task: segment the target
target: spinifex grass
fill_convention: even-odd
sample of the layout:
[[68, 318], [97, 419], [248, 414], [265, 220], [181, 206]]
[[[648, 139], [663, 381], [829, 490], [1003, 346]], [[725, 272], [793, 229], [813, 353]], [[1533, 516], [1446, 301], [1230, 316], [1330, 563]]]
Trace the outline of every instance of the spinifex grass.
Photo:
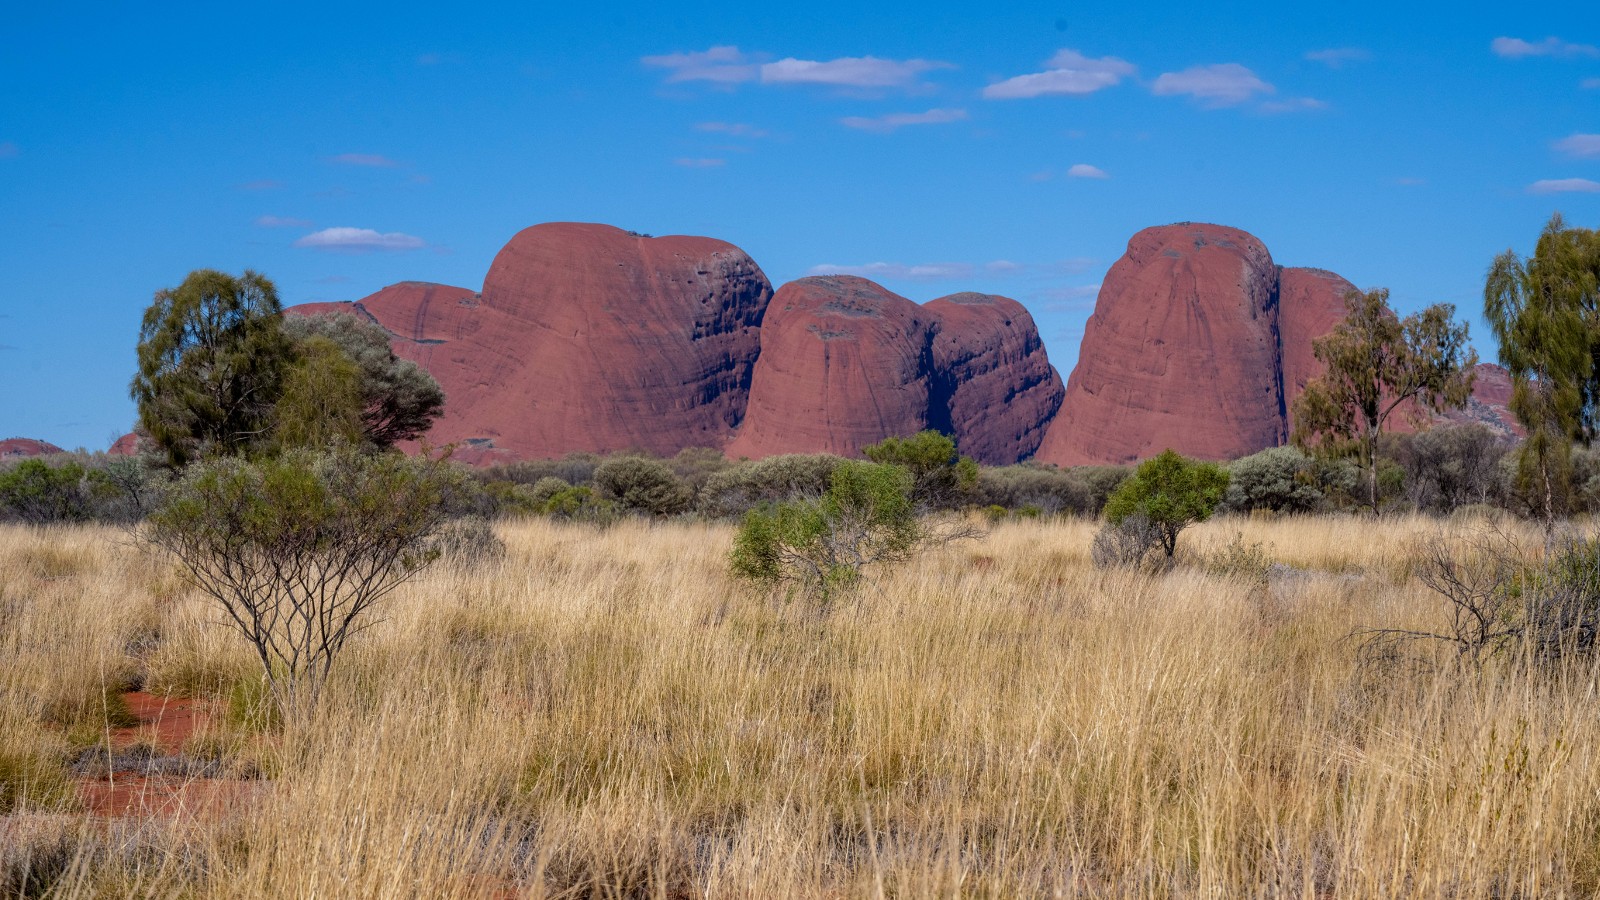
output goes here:
[[[270, 756], [269, 779], [233, 817], [106, 823], [86, 820], [58, 797], [0, 818], [1, 843], [71, 839], [71, 862], [53, 867], [56, 895], [461, 897], [524, 896], [1451, 896], [1587, 896], [1600, 888], [1600, 728], [1593, 673], [1580, 664], [1549, 674], [1498, 664], [1478, 673], [1423, 666], [1390, 672], [1361, 667], [1354, 628], [1432, 622], [1442, 611], [1411, 575], [1413, 537], [1466, 523], [1331, 518], [1212, 522], [1185, 532], [1179, 550], [1192, 560], [1156, 577], [1091, 568], [1092, 522], [1026, 522], [999, 526], [986, 541], [949, 546], [868, 584], [829, 611], [752, 592], [726, 576], [729, 527], [627, 524], [604, 531], [531, 522], [499, 526], [509, 555], [480, 573], [438, 568], [389, 598], [383, 622], [350, 648], [312, 720], [285, 725], [216, 722], [207, 748]], [[250, 657], [202, 601], [175, 588], [163, 562], [95, 529], [42, 534], [1, 530], [0, 712], [11, 754], [66, 753], [66, 728], [47, 712], [129, 673], [222, 698], [239, 695]], [[1260, 582], [1206, 573], [1197, 557], [1225, 548], [1237, 532], [1298, 572]], [[44, 578], [35, 562], [48, 543], [73, 557]], [[16, 824], [49, 813], [50, 829]]]

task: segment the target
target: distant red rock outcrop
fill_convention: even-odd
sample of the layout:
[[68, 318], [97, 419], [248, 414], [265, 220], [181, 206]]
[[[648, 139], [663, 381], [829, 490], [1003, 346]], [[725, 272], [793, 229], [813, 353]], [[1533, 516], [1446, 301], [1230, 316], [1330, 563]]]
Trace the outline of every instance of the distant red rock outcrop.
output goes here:
[[107, 450], [107, 455], [118, 456], [135, 456], [139, 453], [141, 437], [135, 431], [120, 436]]
[[0, 460], [10, 460], [48, 455], [65, 452], [62, 448], [45, 441], [27, 438], [11, 438], [0, 440]]
[[851, 276], [806, 277], [780, 287], [768, 310], [744, 424], [727, 451], [730, 456], [758, 458], [783, 453], [830, 453], [856, 457], [870, 443], [931, 428], [951, 434], [962, 452], [989, 464], [1013, 463], [1031, 456], [1064, 393], [1058, 376], [1049, 363], [1031, 317], [1019, 303], [1006, 297], [969, 293], [940, 298], [921, 306], [868, 280]]
[[[428, 437], [434, 443], [458, 442], [464, 455], [485, 459], [559, 456], [569, 452], [642, 449], [667, 455], [687, 446], [723, 446], [741, 422], [752, 368], [759, 350], [759, 329], [772, 289], [761, 269], [738, 247], [712, 238], [677, 236], [650, 238], [603, 225], [553, 222], [520, 231], [496, 256], [480, 294], [466, 289], [412, 282], [394, 285], [351, 305], [393, 333], [396, 353], [416, 361], [439, 381], [446, 394], [446, 411]], [[291, 308], [292, 313], [336, 312], [340, 304], [317, 304]]]
[[1465, 407], [1445, 413], [1440, 418], [1454, 424], [1480, 423], [1502, 437], [1519, 439], [1525, 436], [1525, 430], [1509, 409], [1513, 386], [1509, 372], [1501, 366], [1490, 363], [1476, 365], [1472, 394]]
[[1078, 364], [1068, 382], [1065, 398], [1037, 454], [1042, 461], [1063, 465], [1128, 462], [1152, 456], [1169, 447], [1187, 455], [1226, 460], [1285, 442], [1287, 436], [1278, 309], [1278, 270], [1265, 246], [1249, 233], [1221, 226], [1188, 223], [1147, 229], [1136, 234], [1103, 281], [1094, 313], [1087, 322]]

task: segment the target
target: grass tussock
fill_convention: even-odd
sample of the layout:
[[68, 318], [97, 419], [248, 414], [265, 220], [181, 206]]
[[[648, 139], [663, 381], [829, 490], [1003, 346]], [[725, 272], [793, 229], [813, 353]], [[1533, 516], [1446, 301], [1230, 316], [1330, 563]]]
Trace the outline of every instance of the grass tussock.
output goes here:
[[[830, 611], [751, 592], [725, 575], [732, 530], [717, 526], [623, 524], [604, 530], [529, 521], [496, 528], [507, 552], [490, 566], [439, 566], [391, 597], [383, 621], [349, 649], [313, 717], [284, 722], [264, 714], [248, 648], [154, 556], [122, 545], [118, 532], [0, 530], [0, 799], [0, 888], [42, 896], [392, 897], [1121, 896], [1517, 897], [1586, 896], [1600, 890], [1600, 719], [1594, 715], [1595, 672], [1582, 662], [1539, 672], [1507, 663], [1468, 673], [1443, 665], [1374, 670], [1347, 637], [1355, 628], [1429, 626], [1443, 611], [1416, 579], [1416, 540], [1442, 527], [1424, 519], [1293, 518], [1215, 522], [1184, 533], [1181, 565], [1159, 575], [1097, 570], [1088, 561], [1093, 522], [1001, 523], [985, 541], [948, 546], [873, 581]], [[262, 775], [227, 814], [104, 821], [83, 814], [65, 772], [79, 732], [113, 727], [107, 696], [130, 684], [215, 701], [216, 715], [189, 750]], [[1266, 575], [1241, 549], [1257, 549], [1279, 565]]]

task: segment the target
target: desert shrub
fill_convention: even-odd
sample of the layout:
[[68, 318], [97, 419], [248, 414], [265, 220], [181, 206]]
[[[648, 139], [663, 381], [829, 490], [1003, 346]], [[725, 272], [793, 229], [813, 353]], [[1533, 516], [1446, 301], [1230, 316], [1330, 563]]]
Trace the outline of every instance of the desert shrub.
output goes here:
[[686, 448], [664, 461], [683, 485], [689, 490], [691, 497], [697, 498], [709, 480], [719, 473], [735, 465], [721, 450], [710, 448]]
[[1254, 582], [1266, 582], [1272, 559], [1264, 543], [1246, 541], [1242, 532], [1235, 532], [1233, 539], [1222, 549], [1207, 555], [1204, 562], [1206, 570], [1214, 575]]
[[528, 497], [537, 512], [548, 512], [549, 503], [556, 497], [572, 489], [573, 485], [557, 477], [551, 476], [546, 476], [528, 488]]
[[482, 494], [488, 501], [493, 515], [504, 517], [514, 517], [534, 514], [538, 512], [538, 505], [532, 490], [529, 486], [509, 481], [497, 480], [484, 482], [482, 486]]
[[594, 471], [602, 461], [601, 457], [593, 453], [575, 452], [560, 459], [548, 460], [528, 460], [490, 467], [481, 474], [485, 480], [506, 481], [532, 486], [544, 478], [554, 477], [574, 486], [586, 486], [591, 484]]
[[1508, 443], [1480, 423], [1463, 425], [1443, 425], [1413, 434], [1396, 434], [1385, 437], [1383, 451], [1404, 474], [1397, 492], [1419, 510], [1439, 514], [1448, 513], [1467, 504], [1501, 504], [1506, 483], [1501, 475], [1500, 462], [1510, 449]]
[[900, 466], [912, 476], [911, 499], [918, 508], [924, 510], [946, 510], [959, 508], [968, 503], [980, 469], [972, 459], [960, 455], [953, 440], [937, 431], [926, 430], [909, 437], [889, 437], [876, 444], [863, 448], [863, 453], [875, 463]]
[[1229, 482], [1228, 473], [1214, 463], [1191, 461], [1169, 449], [1139, 465], [1134, 474], [1120, 485], [1108, 500], [1105, 509], [1106, 517], [1114, 526], [1133, 516], [1143, 517], [1159, 532], [1163, 549], [1169, 559], [1174, 556], [1178, 534], [1189, 525], [1207, 520], [1221, 501]]
[[642, 457], [617, 457], [606, 460], [594, 470], [593, 479], [595, 491], [601, 498], [615, 502], [626, 510], [663, 517], [688, 511], [692, 501], [690, 491], [664, 462]]
[[1317, 508], [1322, 500], [1322, 495], [1316, 484], [1313, 459], [1294, 447], [1275, 447], [1234, 461], [1227, 466], [1229, 477], [1224, 506], [1231, 512], [1248, 512], [1260, 509], [1281, 513], [1308, 512]]
[[709, 477], [699, 494], [699, 509], [702, 514], [714, 517], [737, 517], [764, 503], [777, 503], [796, 499], [820, 497], [828, 491], [834, 470], [845, 461], [842, 457], [827, 455], [790, 454], [770, 457], [757, 461], [742, 461]]
[[468, 571], [503, 560], [506, 554], [506, 545], [495, 533], [488, 520], [476, 517], [470, 517], [451, 520], [442, 526], [433, 540], [433, 549], [437, 551], [442, 562], [461, 571]]
[[322, 452], [299, 450], [254, 462], [226, 456], [190, 467], [166, 506], [151, 517], [146, 538], [175, 557], [188, 581], [218, 605], [251, 644], [279, 701], [312, 700], [349, 638], [362, 629], [373, 605], [438, 557], [432, 540], [446, 519], [441, 499], [458, 473], [445, 462], [390, 453], [371, 455], [345, 449]]
[[1162, 545], [1161, 530], [1147, 518], [1139, 514], [1131, 514], [1115, 522], [1106, 522], [1097, 532], [1091, 546], [1091, 561], [1098, 568], [1122, 568], [1157, 569], [1167, 566], [1168, 558], [1160, 552]]
[[103, 474], [69, 459], [52, 464], [40, 459], [26, 459], [0, 471], [0, 517], [33, 525], [44, 525], [85, 521], [93, 518], [105, 501], [117, 494], [117, 488]]
[[1071, 513], [1084, 514], [1092, 504], [1091, 487], [1073, 470], [1024, 464], [981, 469], [973, 491], [973, 501], [979, 505], [1014, 510], [1031, 506], [1048, 515]]
[[1437, 629], [1371, 629], [1362, 631], [1367, 656], [1390, 661], [1403, 657], [1402, 649], [1419, 643], [1450, 648], [1458, 660], [1478, 667], [1495, 658], [1518, 657], [1545, 667], [1573, 657], [1592, 658], [1600, 647], [1600, 538], [1572, 534], [1556, 537], [1541, 554], [1521, 545], [1511, 534], [1491, 525], [1458, 544], [1439, 537], [1423, 542], [1418, 578], [1445, 604], [1444, 624]]
[[909, 558], [929, 541], [931, 534], [919, 521], [910, 495], [914, 481], [909, 472], [897, 466], [851, 461], [836, 466], [827, 492], [817, 499], [787, 501], [756, 508], [746, 514], [729, 560], [734, 575], [764, 585], [790, 584], [820, 594], [825, 600], [839, 590], [854, 585], [869, 567], [897, 563]]
[[570, 486], [553, 494], [539, 507], [539, 511], [553, 519], [604, 526], [614, 523], [625, 514], [616, 503], [599, 497], [592, 488], [583, 486]]

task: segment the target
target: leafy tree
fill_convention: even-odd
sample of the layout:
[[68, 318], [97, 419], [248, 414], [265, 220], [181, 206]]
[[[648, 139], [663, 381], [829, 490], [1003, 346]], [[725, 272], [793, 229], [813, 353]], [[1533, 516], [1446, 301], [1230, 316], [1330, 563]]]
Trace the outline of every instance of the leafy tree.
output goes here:
[[1131, 476], [1119, 486], [1106, 503], [1105, 516], [1114, 527], [1134, 517], [1141, 519], [1159, 534], [1161, 545], [1168, 559], [1174, 556], [1178, 534], [1189, 525], [1209, 519], [1228, 489], [1229, 477], [1227, 471], [1213, 463], [1192, 461], [1169, 449], [1140, 464]]
[[140, 426], [172, 465], [180, 466], [212, 452], [240, 452], [265, 441], [270, 436], [272, 415], [285, 370], [291, 359], [291, 346], [280, 326], [281, 305], [272, 281], [249, 270], [239, 277], [208, 269], [192, 271], [178, 287], [158, 291], [143, 318], [137, 352], [139, 368], [130, 388], [138, 407]]
[[424, 435], [443, 411], [446, 398], [438, 382], [412, 361], [397, 357], [392, 350], [389, 333], [380, 326], [345, 313], [329, 316], [294, 316], [286, 319], [283, 330], [299, 347], [302, 365], [321, 366], [321, 378], [333, 374], [327, 348], [317, 341], [327, 341], [342, 352], [354, 369], [353, 401], [348, 397], [350, 386], [340, 386], [339, 404], [329, 403], [336, 431], [345, 429], [351, 415], [359, 420], [361, 439], [381, 449]]
[[828, 491], [821, 497], [770, 504], [748, 511], [737, 536], [730, 560], [734, 575], [762, 584], [792, 583], [820, 593], [825, 601], [836, 591], [854, 585], [869, 566], [905, 561], [932, 537], [919, 521], [910, 494], [914, 482], [909, 472], [898, 466], [846, 460], [834, 469]]
[[863, 453], [873, 462], [901, 466], [911, 474], [913, 481], [911, 498], [920, 509], [949, 509], [958, 507], [968, 498], [978, 480], [979, 468], [972, 459], [959, 455], [952, 438], [933, 430], [926, 430], [908, 438], [891, 437], [863, 449]]
[[1347, 317], [1329, 334], [1313, 342], [1315, 357], [1325, 365], [1324, 375], [1312, 380], [1294, 406], [1294, 442], [1334, 456], [1355, 452], [1368, 474], [1368, 501], [1374, 515], [1379, 510], [1378, 441], [1384, 427], [1395, 412], [1409, 405], [1437, 412], [1464, 405], [1470, 394], [1477, 355], [1467, 347], [1467, 326], [1453, 322], [1454, 306], [1439, 303], [1401, 321], [1387, 308], [1388, 290], [1379, 289], [1366, 292], [1350, 291], [1345, 298]]
[[338, 344], [325, 337], [314, 335], [295, 342], [296, 358], [285, 374], [282, 391], [274, 409], [274, 438], [280, 448], [315, 448], [341, 444], [356, 445], [366, 436], [362, 414], [365, 405], [362, 388], [362, 371]]
[[1500, 344], [1499, 359], [1512, 376], [1513, 390], [1510, 407], [1528, 434], [1518, 454], [1518, 479], [1524, 489], [1537, 494], [1548, 532], [1563, 507], [1569, 484], [1572, 442], [1590, 443], [1594, 438], [1600, 418], [1600, 278], [1600, 231], [1567, 227], [1558, 213], [1545, 225], [1532, 258], [1522, 259], [1509, 249], [1494, 259], [1485, 284], [1485, 315]]
[[373, 455], [345, 448], [323, 453], [300, 449], [254, 461], [235, 456], [218, 457], [189, 467], [166, 506], [149, 518], [147, 538], [174, 556], [190, 582], [219, 606], [254, 648], [276, 700], [287, 710], [297, 701], [313, 701], [347, 640], [371, 623], [372, 606], [438, 557], [432, 541], [446, 519], [442, 499], [454, 476], [447, 462], [390, 453]]

